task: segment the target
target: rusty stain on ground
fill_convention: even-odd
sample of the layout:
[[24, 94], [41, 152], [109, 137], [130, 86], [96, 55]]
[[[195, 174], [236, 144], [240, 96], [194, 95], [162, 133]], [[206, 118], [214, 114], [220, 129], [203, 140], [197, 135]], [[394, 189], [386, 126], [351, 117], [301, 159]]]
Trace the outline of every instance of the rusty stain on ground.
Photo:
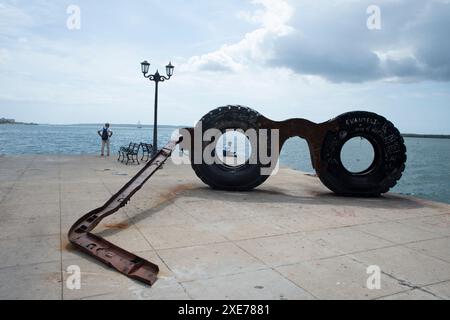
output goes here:
[[120, 223], [110, 223], [103, 225], [107, 228], [114, 229], [125, 229], [129, 227], [129, 224], [124, 222]]
[[68, 241], [65, 239], [64, 238], [61, 242], [60, 252], [61, 251], [65, 250], [69, 252], [70, 252], [75, 250], [74, 246]]
[[171, 201], [177, 197], [177, 196], [186, 191], [191, 190], [196, 188], [195, 184], [190, 183], [186, 183], [184, 184], [177, 185], [173, 187], [172, 187], [165, 192], [160, 194], [157, 202], [154, 207], [156, 207], [160, 206], [165, 203]]
[[171, 278], [171, 275], [164, 271], [160, 270], [159, 270], [158, 274], [158, 278]]
[[356, 217], [356, 215], [355, 213], [352, 209], [346, 208], [337, 209], [333, 208], [332, 211], [334, 211], [336, 214], [336, 216], [343, 217]]

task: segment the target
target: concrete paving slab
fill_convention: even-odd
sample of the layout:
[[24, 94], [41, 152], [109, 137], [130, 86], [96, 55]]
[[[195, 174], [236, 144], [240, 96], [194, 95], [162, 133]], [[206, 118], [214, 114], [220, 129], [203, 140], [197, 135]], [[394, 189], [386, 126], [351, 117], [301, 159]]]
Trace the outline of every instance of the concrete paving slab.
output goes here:
[[38, 263], [60, 261], [60, 237], [54, 235], [52, 236], [43, 236], [28, 238], [12, 239], [0, 240], [0, 268], [22, 265], [34, 264]]
[[183, 209], [171, 203], [164, 205], [155, 207], [148, 209], [140, 209], [134, 205], [135, 201], [133, 201], [133, 204], [128, 204], [124, 209], [124, 211], [134, 224], [140, 229], [148, 227], [170, 226], [177, 225], [195, 224], [195, 223], [200, 222], [194, 218], [187, 212]]
[[7, 176], [3, 177], [1, 174], [1, 168], [0, 170], [0, 189], [3, 190], [7, 190], [12, 189], [17, 182], [17, 179], [12, 178]]
[[[386, 220], [391, 221], [403, 220], [420, 217], [425, 217], [445, 214], [449, 213], [448, 205], [443, 203], [431, 202], [431, 201], [404, 196], [396, 195], [396, 198], [399, 204], [397, 204], [391, 208], [378, 208], [376, 214], [380, 217]], [[403, 208], [401, 204], [406, 204]]]
[[291, 282], [272, 269], [256, 271], [207, 279], [185, 282], [182, 283], [189, 295], [194, 299], [200, 299], [225, 300], [229, 299], [246, 300], [309, 300], [316, 299], [311, 294]]
[[217, 243], [226, 241], [226, 239], [218, 233], [208, 224], [197, 223], [197, 224], [162, 226], [140, 228], [140, 230], [144, 236], [154, 249], [163, 249], [194, 246], [197, 245]]
[[423, 287], [426, 291], [430, 292], [435, 295], [443, 299], [448, 300], [450, 299], [450, 281], [447, 281], [439, 283]]
[[367, 280], [369, 276], [366, 271], [368, 265], [362, 264], [355, 261], [350, 256], [341, 256], [313, 261], [307, 261], [297, 264], [287, 266], [277, 267], [276, 270], [292, 281], [312, 294], [319, 299], [371, 299], [406, 290], [409, 288], [402, 285], [396, 280], [383, 274], [381, 278], [381, 285], [380, 289], [370, 289], [367, 285]]
[[60, 214], [60, 203], [57, 202], [47, 203], [44, 205], [37, 205], [32, 203], [24, 203], [8, 204], [0, 203], [0, 221], [5, 220], [18, 219], [41, 218], [53, 218], [58, 219]]
[[102, 189], [98, 190], [81, 190], [62, 193], [61, 194], [61, 201], [64, 202], [88, 201], [97, 201], [100, 203], [105, 203], [111, 196], [111, 194], [103, 187]]
[[60, 187], [60, 180], [48, 181], [44, 179], [37, 181], [31, 181], [24, 179], [18, 179], [14, 184], [13, 190], [21, 192], [36, 191], [36, 194], [42, 193], [47, 194], [48, 192], [55, 193], [59, 193]]
[[436, 236], [440, 235], [445, 236], [450, 236], [450, 212], [443, 215], [438, 215], [408, 219], [400, 221], [400, 223], [426, 231], [435, 234]]
[[343, 204], [337, 207], [336, 204], [330, 204], [322, 208], [318, 211], [314, 213], [318, 215], [318, 216], [330, 222], [334, 222], [336, 224], [340, 226], [351, 226], [370, 223], [381, 221], [383, 221], [382, 217], [377, 216], [375, 212], [371, 209], [367, 210], [361, 210], [355, 206], [347, 206]]
[[25, 239], [29, 237], [44, 236], [52, 235], [59, 236], [60, 230], [60, 225], [57, 223], [55, 223], [55, 218], [58, 222], [60, 217], [53, 217], [45, 216], [41, 217], [37, 216], [37, 217], [18, 218], [12, 219], [0, 219], [0, 240], [7, 239], [18, 239], [22, 238]]
[[173, 249], [158, 250], [158, 253], [179, 281], [184, 281], [209, 278], [226, 275], [245, 272], [267, 268], [264, 264], [237, 246], [232, 243], [223, 243], [219, 244], [214, 244]]
[[19, 179], [23, 173], [25, 168], [21, 167], [19, 168], [15, 167], [11, 167], [5, 166], [2, 162], [0, 170], [0, 178], [3, 182], [6, 181], [15, 181]]
[[246, 240], [236, 242], [237, 245], [253, 256], [259, 259], [269, 266], [277, 266], [297, 263], [303, 261], [319, 259], [339, 255], [342, 253], [321, 243], [317, 243], [306, 238], [304, 233], [297, 233], [295, 234], [291, 234]]
[[249, 218], [237, 220], [227, 220], [206, 224], [205, 227], [222, 236], [229, 240], [241, 240], [285, 234], [291, 231], [287, 228], [278, 224], [277, 218], [269, 217], [258, 218], [260, 219]]
[[1, 188], [0, 186], [0, 203], [2, 202], [4, 198], [8, 195], [9, 191], [9, 189], [7, 188]]
[[[206, 200], [198, 196], [205, 191], [200, 190], [195, 193], [196, 196], [193, 196], [188, 193], [184, 194], [182, 198], [174, 200], [174, 204], [189, 214], [200, 222], [215, 222], [225, 220], [238, 220], [246, 217], [244, 213], [235, 204], [227, 202], [223, 200]], [[206, 206], [200, 204], [205, 204], [205, 200], [209, 204]]]
[[60, 202], [59, 204], [61, 207], [61, 217], [80, 217], [94, 209], [103, 205], [104, 202], [100, 200], [95, 200], [87, 199], [89, 200], [77, 201], [68, 201]]
[[406, 291], [380, 298], [380, 299], [377, 300], [441, 300], [440, 298], [434, 295], [420, 289], [412, 289], [414, 290], [410, 290]]
[[436, 238], [436, 234], [423, 230], [408, 226], [396, 221], [391, 221], [387, 222], [375, 223], [362, 225], [355, 228], [362, 231], [398, 244], [431, 239]]
[[0, 269], [0, 300], [21, 300], [25, 299], [30, 300], [60, 300], [62, 296], [61, 265], [59, 261], [56, 262], [44, 263], [21, 266], [12, 267]]
[[130, 286], [126, 290], [91, 296], [82, 298], [81, 300], [190, 300], [191, 298], [186, 292], [182, 285], [173, 279], [169, 280], [163, 280], [159, 281], [159, 279], [152, 287]]
[[25, 191], [21, 190], [14, 189], [2, 200], [2, 205], [8, 206], [28, 204], [43, 205], [55, 203], [59, 203], [59, 191], [41, 190], [37, 190], [29, 189]]
[[60, 172], [57, 170], [51, 170], [53, 171], [42, 169], [27, 169], [20, 177], [21, 181], [34, 182], [36, 182], [44, 180], [48, 182], [57, 182], [60, 178]]
[[416, 242], [412, 243], [406, 245], [407, 247], [418, 251], [422, 253], [433, 257], [438, 258], [450, 263], [450, 237], [446, 237], [444, 238], [436, 239]]
[[[279, 214], [274, 216], [276, 220], [276, 224], [286, 229], [290, 232], [296, 232], [317, 230], [321, 230], [331, 228], [335, 228], [342, 225], [342, 223], [331, 220], [323, 218], [314, 213], [310, 212], [306, 209], [299, 209], [298, 212], [293, 211], [288, 213]], [[306, 211], [308, 212], [302, 212], [302, 210]]]
[[338, 228], [323, 230], [308, 232], [306, 234], [306, 238], [323, 247], [333, 248], [342, 254], [346, 254], [354, 252], [364, 251], [384, 247], [392, 246], [394, 243], [372, 235], [360, 231], [354, 227], [341, 227], [343, 228]]
[[358, 253], [353, 255], [357, 260], [369, 265], [376, 265], [380, 267], [381, 271], [412, 286], [424, 286], [444, 281], [450, 280], [450, 264], [441, 260], [423, 254], [414, 250], [401, 246], [385, 248]]

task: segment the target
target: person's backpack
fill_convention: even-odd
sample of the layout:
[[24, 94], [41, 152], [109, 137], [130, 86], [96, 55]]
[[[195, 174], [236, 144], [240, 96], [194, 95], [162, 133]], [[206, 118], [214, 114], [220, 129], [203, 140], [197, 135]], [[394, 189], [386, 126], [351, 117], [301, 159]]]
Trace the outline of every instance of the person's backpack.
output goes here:
[[108, 140], [109, 136], [108, 129], [104, 128], [103, 127], [101, 138], [102, 136], [102, 140], [104, 140], [104, 141]]

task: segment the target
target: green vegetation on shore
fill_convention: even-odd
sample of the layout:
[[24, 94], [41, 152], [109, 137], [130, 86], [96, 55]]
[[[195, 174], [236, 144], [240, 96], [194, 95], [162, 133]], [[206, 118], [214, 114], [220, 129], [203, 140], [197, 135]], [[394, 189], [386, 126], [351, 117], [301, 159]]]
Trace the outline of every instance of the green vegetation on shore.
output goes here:
[[21, 125], [38, 125], [35, 123], [28, 123], [20, 122], [16, 122], [15, 119], [0, 118], [0, 124], [13, 124], [18, 125], [16, 124]]

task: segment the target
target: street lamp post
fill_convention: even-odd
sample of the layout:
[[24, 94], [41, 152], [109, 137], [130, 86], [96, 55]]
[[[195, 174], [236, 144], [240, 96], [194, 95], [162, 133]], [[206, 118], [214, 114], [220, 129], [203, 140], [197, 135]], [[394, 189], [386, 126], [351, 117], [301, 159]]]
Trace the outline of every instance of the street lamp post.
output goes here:
[[151, 81], [155, 81], [155, 87], [154, 110], [154, 117], [153, 140], [153, 148], [152, 152], [154, 156], [158, 150], [157, 143], [157, 120], [158, 98], [158, 83], [163, 82], [170, 79], [173, 74], [174, 67], [170, 61], [166, 68], [166, 72], [167, 76], [160, 75], [157, 69], [156, 74], [148, 74], [150, 63], [146, 61], [141, 63], [141, 70], [145, 78], [147, 78]]

